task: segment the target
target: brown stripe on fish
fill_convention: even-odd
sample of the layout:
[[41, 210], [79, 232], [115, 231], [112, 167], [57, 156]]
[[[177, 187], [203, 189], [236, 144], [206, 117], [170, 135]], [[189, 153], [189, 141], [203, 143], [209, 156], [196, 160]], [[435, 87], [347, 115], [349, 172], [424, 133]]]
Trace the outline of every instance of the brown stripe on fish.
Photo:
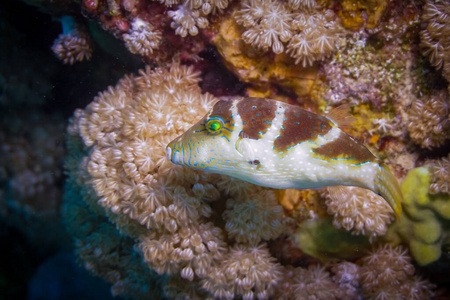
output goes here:
[[221, 100], [220, 99], [214, 106], [209, 117], [219, 116], [225, 121], [231, 121], [232, 117], [232, 112], [231, 108], [233, 105], [233, 101]]
[[270, 128], [271, 122], [274, 118], [277, 105], [276, 101], [264, 98], [257, 98], [249, 97], [251, 98], [246, 98], [238, 102], [237, 105], [238, 112], [243, 122], [243, 132], [251, 139], [257, 139], [261, 138], [263, 134], [267, 132], [268, 128]]
[[274, 140], [274, 148], [278, 151], [284, 151], [293, 146], [305, 141], [314, 141], [320, 135], [325, 135], [333, 126], [331, 122], [325, 117], [315, 114], [294, 106], [285, 106], [286, 108], [282, 127], [280, 131], [280, 135]]
[[341, 132], [339, 136], [334, 140], [319, 147], [314, 149], [313, 150], [316, 155], [320, 155], [320, 159], [335, 160], [344, 159], [348, 159], [353, 161], [357, 163], [362, 163], [370, 161], [375, 161], [376, 157], [360, 142], [356, 140], [344, 132]]

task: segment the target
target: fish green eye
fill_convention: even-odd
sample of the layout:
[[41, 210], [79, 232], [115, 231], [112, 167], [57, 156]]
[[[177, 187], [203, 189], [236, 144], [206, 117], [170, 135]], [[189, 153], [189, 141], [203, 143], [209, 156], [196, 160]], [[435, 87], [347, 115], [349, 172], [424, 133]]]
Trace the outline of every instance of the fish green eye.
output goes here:
[[206, 123], [206, 127], [209, 132], [214, 134], [221, 130], [223, 126], [223, 121], [220, 119], [214, 118], [210, 118]]

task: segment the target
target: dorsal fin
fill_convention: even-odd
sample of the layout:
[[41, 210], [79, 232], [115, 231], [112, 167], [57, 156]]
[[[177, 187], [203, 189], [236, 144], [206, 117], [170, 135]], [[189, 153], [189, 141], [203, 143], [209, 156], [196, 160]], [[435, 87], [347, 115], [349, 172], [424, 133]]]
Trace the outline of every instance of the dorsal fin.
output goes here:
[[349, 128], [353, 122], [355, 122], [357, 119], [349, 114], [350, 108], [348, 104], [343, 104], [339, 106], [331, 109], [331, 111], [325, 116], [336, 124], [342, 129]]

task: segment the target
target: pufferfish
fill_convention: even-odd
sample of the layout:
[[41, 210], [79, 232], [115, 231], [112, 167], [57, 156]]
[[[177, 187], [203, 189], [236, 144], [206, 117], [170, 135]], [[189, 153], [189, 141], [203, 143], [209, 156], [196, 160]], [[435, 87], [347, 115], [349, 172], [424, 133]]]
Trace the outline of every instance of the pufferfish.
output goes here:
[[322, 116], [282, 102], [265, 98], [248, 98], [238, 97], [230, 100], [220, 100], [213, 107], [200, 121], [167, 145], [166, 151], [168, 159], [174, 163], [192, 168], [230, 176], [262, 186], [278, 189], [308, 189], [339, 185], [355, 186], [371, 190], [384, 198], [399, 217], [401, 210], [402, 194], [397, 180], [386, 165], [382, 163], [361, 143], [340, 129], [337, 121], [330, 117]]

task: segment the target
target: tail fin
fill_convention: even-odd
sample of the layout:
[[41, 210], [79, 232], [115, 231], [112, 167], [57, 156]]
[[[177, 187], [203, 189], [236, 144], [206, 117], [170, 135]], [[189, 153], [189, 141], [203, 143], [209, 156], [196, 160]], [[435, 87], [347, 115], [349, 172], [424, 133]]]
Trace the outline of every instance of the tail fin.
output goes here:
[[401, 207], [401, 203], [403, 199], [402, 193], [398, 182], [396, 178], [390, 171], [388, 167], [384, 164], [380, 163], [379, 171], [375, 180], [376, 192], [386, 200], [393, 209], [397, 217], [400, 217], [402, 209]]

